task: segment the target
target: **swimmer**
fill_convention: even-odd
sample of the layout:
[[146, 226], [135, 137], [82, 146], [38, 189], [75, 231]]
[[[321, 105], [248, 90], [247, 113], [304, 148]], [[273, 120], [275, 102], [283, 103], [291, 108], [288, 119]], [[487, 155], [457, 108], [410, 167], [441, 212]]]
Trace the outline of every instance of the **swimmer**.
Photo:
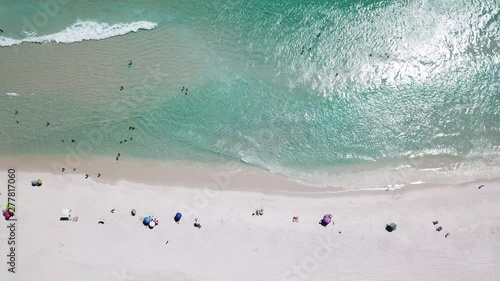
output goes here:
[[62, 143], [64, 143], [64, 139], [63, 138]]
[[123, 86], [120, 86], [120, 91], [121, 91], [125, 88]]
[[18, 110], [15, 110], [15, 115], [19, 114], [18, 113]]
[[118, 157], [116, 157], [116, 161], [118, 161]]
[[129, 69], [132, 65], [133, 64], [132, 61], [129, 61], [128, 65]]
[[46, 126], [49, 126], [51, 124], [48, 122], [46, 122]]
[[98, 177], [102, 176], [100, 175], [102, 174], [98, 173]]
[[16, 120], [16, 124], [19, 124], [19, 121]]
[[70, 141], [73, 143], [77, 142], [73, 139]]
[[120, 153], [117, 154], [119, 158], [121, 155]]
[[181, 90], [182, 91], [184, 91], [185, 87], [183, 86]]
[[120, 144], [124, 143], [122, 142], [124, 141], [120, 141]]
[[0, 31], [2, 34], [4, 32], [1, 28]]
[[62, 168], [62, 172], [63, 172], [67, 169], [64, 168]]
[[85, 174], [85, 179], [86, 179], [90, 176], [88, 174]]
[[130, 141], [134, 138], [130, 137]]

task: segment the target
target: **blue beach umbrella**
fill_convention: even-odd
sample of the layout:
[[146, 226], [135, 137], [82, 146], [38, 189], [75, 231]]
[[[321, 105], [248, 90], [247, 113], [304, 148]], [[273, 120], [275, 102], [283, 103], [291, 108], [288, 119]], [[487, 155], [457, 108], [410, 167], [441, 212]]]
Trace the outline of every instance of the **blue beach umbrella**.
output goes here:
[[182, 214], [180, 213], [176, 213], [175, 217], [174, 218], [175, 222], [179, 222], [182, 217]]
[[153, 219], [149, 216], [150, 217], [145, 217], [143, 221], [143, 224], [146, 226], [148, 226]]

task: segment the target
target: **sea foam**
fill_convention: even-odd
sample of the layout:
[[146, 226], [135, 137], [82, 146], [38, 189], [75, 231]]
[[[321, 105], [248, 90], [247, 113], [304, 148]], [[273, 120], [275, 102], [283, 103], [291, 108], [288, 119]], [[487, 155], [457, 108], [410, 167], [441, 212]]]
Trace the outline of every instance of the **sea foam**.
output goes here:
[[6, 95], [12, 97], [19, 96], [17, 93], [6, 93]]
[[156, 23], [145, 21], [141, 21], [129, 23], [119, 23], [115, 24], [101, 23], [90, 21], [82, 21], [78, 20], [77, 22], [61, 31], [56, 33], [42, 36], [28, 36], [22, 39], [16, 39], [0, 36], [0, 46], [6, 47], [16, 45], [23, 43], [46, 43], [50, 42], [59, 43], [70, 43], [79, 42], [87, 40], [99, 40], [122, 35], [132, 32], [136, 32], [139, 30], [151, 30], [157, 27]]

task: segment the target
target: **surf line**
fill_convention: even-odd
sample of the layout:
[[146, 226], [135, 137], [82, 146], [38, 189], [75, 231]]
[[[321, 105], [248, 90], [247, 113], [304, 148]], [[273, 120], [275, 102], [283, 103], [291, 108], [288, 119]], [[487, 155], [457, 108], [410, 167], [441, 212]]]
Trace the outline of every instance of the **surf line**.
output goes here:
[[8, 174], [7, 189], [8, 201], [7, 206], [4, 212], [4, 217], [9, 223], [7, 226], [9, 233], [7, 241], [8, 246], [7, 263], [9, 266], [7, 270], [8, 272], [15, 273], [16, 267], [16, 234], [17, 226], [16, 228], [17, 218], [12, 217], [15, 215], [16, 208], [15, 200], [16, 196], [16, 170], [11, 168], [7, 170]]

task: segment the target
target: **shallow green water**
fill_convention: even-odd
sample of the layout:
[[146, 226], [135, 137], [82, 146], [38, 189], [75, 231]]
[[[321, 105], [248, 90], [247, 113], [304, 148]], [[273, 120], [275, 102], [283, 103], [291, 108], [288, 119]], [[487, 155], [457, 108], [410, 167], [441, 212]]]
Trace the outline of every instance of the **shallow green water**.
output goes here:
[[[357, 177], [367, 178], [391, 171], [397, 174], [362, 186], [384, 186], [417, 181], [438, 181], [439, 177], [461, 181], [494, 176], [500, 166], [500, 2], [490, 1], [471, 1], [188, 1], [168, 3], [164, 1], [137, 1], [133, 3], [103, 4], [98, 1], [78, 1], [58, 6], [59, 11], [35, 29], [38, 35], [54, 34], [80, 20], [111, 24], [146, 21], [159, 24], [156, 29], [104, 40], [59, 46], [21, 44], [0, 49], [0, 58], [11, 62], [0, 79], [1, 124], [0, 147], [5, 154], [63, 154], [74, 149], [66, 141], [72, 138], [89, 141], [91, 154], [115, 155], [117, 150], [134, 157], [205, 162], [236, 160], [320, 185], [350, 185], [346, 178]], [[60, 48], [63, 54], [78, 50], [87, 57], [89, 51], [113, 50], [92, 62], [92, 71], [96, 71], [94, 87], [71, 88], [48, 79], [39, 95], [29, 78], [18, 85], [6, 79], [11, 71], [26, 72], [30, 62], [20, 63], [19, 70], [14, 61], [37, 60], [44, 54], [55, 53], [51, 48]], [[22, 39], [23, 18], [32, 19], [41, 9], [37, 1], [26, 1], [22, 4], [3, 1], [0, 10], [5, 37]], [[125, 65], [114, 66], [113, 75], [127, 80], [129, 92], [108, 94], [117, 86], [107, 83], [100, 70], [119, 61]], [[175, 65], [164, 80], [144, 84], [141, 79], [148, 76], [148, 70], [140, 65]], [[54, 70], [63, 73], [65, 59], [55, 56]], [[15, 123], [14, 108], [21, 110], [24, 128]], [[425, 168], [442, 169], [433, 174], [417, 172]], [[125, 69], [131, 53], [134, 58], [134, 68]], [[44, 128], [45, 120], [56, 120], [53, 127]], [[330, 171], [324, 177], [317, 182], [318, 171]], [[119, 142], [132, 136], [136, 139], [120, 146]], [[190, 94], [181, 94], [180, 87], [187, 85]], [[90, 132], [95, 132], [99, 141], [91, 141]], [[4, 96], [8, 92], [19, 93], [17, 97]], [[138, 128], [133, 133], [127, 129], [130, 125]]]

